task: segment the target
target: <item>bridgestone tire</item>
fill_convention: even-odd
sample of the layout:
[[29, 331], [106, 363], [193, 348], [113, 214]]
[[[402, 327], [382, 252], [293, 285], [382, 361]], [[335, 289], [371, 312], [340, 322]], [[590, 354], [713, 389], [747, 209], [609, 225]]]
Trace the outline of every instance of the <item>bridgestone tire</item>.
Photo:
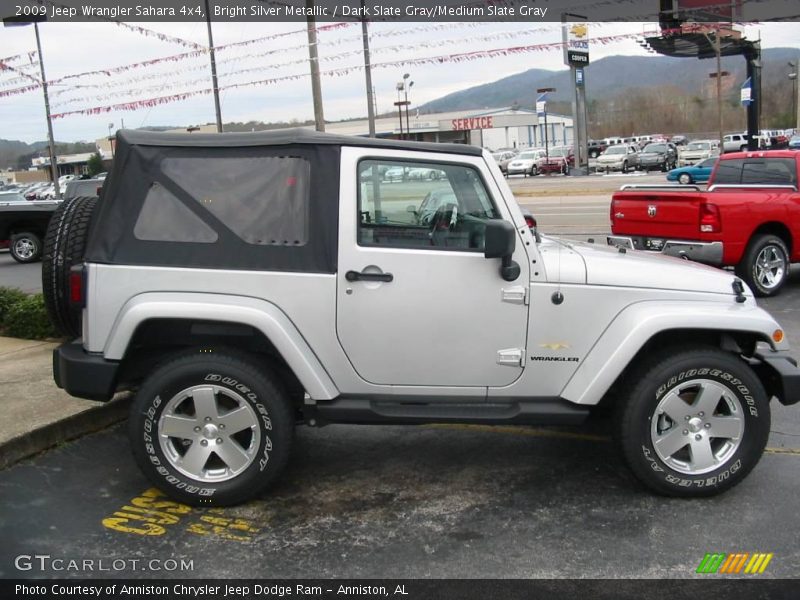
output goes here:
[[[662, 495], [680, 497], [699, 497], [716, 495], [738, 485], [755, 466], [764, 452], [770, 429], [770, 411], [769, 400], [758, 378], [743, 360], [713, 347], [699, 347], [691, 350], [664, 352], [643, 365], [627, 378], [629, 393], [620, 399], [615, 416], [616, 441], [626, 462], [639, 480], [650, 489]], [[723, 431], [718, 428], [719, 417], [725, 418], [729, 402], [740, 407], [741, 411], [735, 414], [743, 427], [727, 454], [721, 445], [729, 442], [726, 438], [709, 435], [708, 441], [712, 450], [712, 465], [694, 475], [688, 465], [695, 462], [691, 439], [706, 432]], [[676, 440], [687, 445], [673, 452], [667, 458], [688, 456], [687, 468], [681, 469], [663, 459], [664, 445], [657, 452], [653, 438], [663, 421], [677, 425]], [[693, 382], [704, 381], [709, 389], [725, 390], [725, 395], [709, 414], [698, 413], [699, 396], [692, 397]], [[676, 416], [673, 422], [668, 415], [684, 409], [671, 404], [663, 405], [670, 398], [676, 398], [673, 391], [690, 389], [689, 398], [694, 404], [684, 402], [687, 412], [703, 416], [699, 419]], [[713, 428], [705, 430], [703, 422], [715, 421]], [[679, 441], [683, 434], [688, 441]]]
[[[776, 295], [787, 281], [790, 269], [789, 252], [782, 239], [773, 235], [758, 235], [751, 240], [740, 263], [736, 268], [736, 272], [750, 287], [756, 296], [767, 297]], [[782, 266], [777, 267], [775, 272], [776, 278], [770, 285], [769, 280], [763, 283], [759, 277], [759, 257], [769, 260], [774, 257], [778, 261], [782, 262]]]
[[[287, 395], [279, 379], [269, 371], [256, 366], [248, 356], [231, 351], [204, 353], [197, 352], [172, 359], [153, 372], [146, 380], [133, 401], [128, 426], [133, 455], [140, 468], [154, 485], [175, 499], [194, 506], [225, 506], [240, 503], [254, 497], [278, 477], [287, 463], [292, 443], [294, 418]], [[189, 423], [188, 438], [181, 441], [186, 446], [185, 455], [176, 455], [173, 450], [181, 445], [173, 437], [164, 434], [167, 420], [174, 414], [176, 400], [184, 397], [187, 390], [191, 391], [189, 405], [195, 408], [187, 414], [205, 427], [197, 434]], [[257, 416], [251, 428], [244, 429], [245, 441], [223, 437], [225, 417], [222, 400], [230, 400], [230, 395], [239, 399], [236, 408], [249, 408], [245, 412]], [[228, 479], [215, 481], [211, 475], [213, 469], [225, 471], [228, 464], [215, 451], [215, 443], [221, 452], [233, 444], [239, 445], [237, 450], [251, 455], [238, 474], [224, 474]], [[211, 453], [199, 469], [199, 477], [193, 477], [181, 471], [189, 460], [188, 454], [195, 444], [202, 444], [197, 450]], [[201, 418], [195, 399], [212, 386], [215, 406], [213, 419]], [[220, 439], [215, 441], [216, 431], [220, 432]]]
[[42, 287], [46, 308], [51, 321], [58, 332], [67, 337], [73, 338], [81, 336], [81, 312], [71, 307], [69, 303], [69, 273], [73, 265], [78, 264], [83, 260], [92, 216], [97, 201], [97, 197], [77, 197], [63, 202], [53, 214], [49, 223], [44, 243], [42, 271]]
[[33, 233], [27, 232], [21, 232], [12, 236], [10, 242], [10, 253], [13, 259], [18, 262], [23, 264], [32, 263], [40, 260], [42, 253], [42, 242], [39, 236]]

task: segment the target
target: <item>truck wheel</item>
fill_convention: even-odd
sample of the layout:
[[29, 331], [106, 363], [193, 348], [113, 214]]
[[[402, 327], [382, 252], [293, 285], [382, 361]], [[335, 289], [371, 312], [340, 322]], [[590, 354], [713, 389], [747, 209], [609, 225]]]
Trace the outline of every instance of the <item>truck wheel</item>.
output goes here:
[[42, 288], [46, 308], [51, 321], [60, 334], [73, 338], [81, 336], [81, 312], [70, 307], [69, 302], [69, 273], [72, 266], [81, 262], [83, 258], [87, 241], [91, 219], [97, 201], [97, 197], [76, 197], [71, 200], [64, 201], [50, 218], [44, 244], [42, 272]]
[[232, 352], [202, 353], [198, 351], [175, 359], [163, 365], [148, 377], [134, 399], [129, 420], [129, 435], [135, 460], [144, 473], [157, 487], [177, 500], [196, 506], [224, 506], [242, 502], [258, 494], [280, 474], [287, 462], [292, 441], [294, 422], [287, 395], [278, 379], [270, 372], [258, 367], [247, 357]]
[[773, 235], [760, 235], [753, 238], [749, 244], [744, 256], [736, 269], [737, 273], [751, 288], [755, 295], [763, 297], [773, 296], [780, 290], [787, 280], [789, 271], [789, 252], [783, 240]]
[[691, 184], [693, 181], [691, 176], [687, 173], [683, 173], [679, 175], [678, 179], [679, 183], [684, 184], [684, 185]]
[[749, 366], [740, 359], [715, 348], [708, 347], [667, 354], [644, 365], [628, 380], [632, 386], [617, 411], [617, 442], [628, 465], [640, 481], [651, 490], [667, 496], [696, 497], [715, 495], [735, 486], [751, 471], [760, 459], [768, 438], [770, 426], [770, 407], [764, 388]]
[[623, 162], [621, 169], [622, 174], [623, 173], [627, 173], [628, 171], [628, 164], [627, 162]]
[[10, 252], [13, 259], [20, 263], [30, 263], [35, 262], [40, 259], [42, 252], [42, 243], [40, 238], [36, 234], [28, 232], [24, 232], [12, 235], [10, 242]]

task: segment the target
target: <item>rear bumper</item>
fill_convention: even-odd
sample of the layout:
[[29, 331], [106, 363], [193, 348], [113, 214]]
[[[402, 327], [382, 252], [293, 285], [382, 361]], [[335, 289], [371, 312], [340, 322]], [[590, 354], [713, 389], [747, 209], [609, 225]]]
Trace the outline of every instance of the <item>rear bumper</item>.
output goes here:
[[783, 405], [791, 405], [800, 402], [800, 369], [794, 359], [784, 354], [775, 352], [770, 354], [756, 353], [755, 358], [758, 362], [754, 367], [764, 384], [768, 394], [777, 398]]
[[691, 260], [702, 263], [717, 266], [722, 264], [724, 247], [722, 242], [706, 242], [675, 240], [664, 240], [658, 237], [661, 243], [661, 249], [657, 250], [648, 244], [650, 238], [642, 236], [612, 236], [607, 237], [608, 245], [627, 248], [633, 250], [643, 250]]
[[99, 401], [109, 401], [115, 393], [119, 363], [107, 360], [101, 355], [89, 354], [84, 350], [81, 342], [79, 340], [63, 344], [53, 351], [53, 372], [55, 383], [72, 396]]

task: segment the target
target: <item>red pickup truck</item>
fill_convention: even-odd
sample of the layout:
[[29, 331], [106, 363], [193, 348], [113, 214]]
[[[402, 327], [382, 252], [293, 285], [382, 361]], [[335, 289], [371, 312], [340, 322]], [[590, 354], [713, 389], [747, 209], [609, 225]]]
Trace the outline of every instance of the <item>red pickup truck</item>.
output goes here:
[[647, 185], [625, 186], [613, 195], [610, 210], [612, 235], [607, 238], [610, 245], [662, 253], [722, 267], [735, 267], [737, 273], [758, 296], [770, 296], [776, 294], [787, 280], [790, 263], [800, 261], [800, 194], [798, 190], [798, 172], [800, 165], [800, 152], [780, 150], [730, 153], [721, 156], [710, 176], [707, 191], [698, 186]]

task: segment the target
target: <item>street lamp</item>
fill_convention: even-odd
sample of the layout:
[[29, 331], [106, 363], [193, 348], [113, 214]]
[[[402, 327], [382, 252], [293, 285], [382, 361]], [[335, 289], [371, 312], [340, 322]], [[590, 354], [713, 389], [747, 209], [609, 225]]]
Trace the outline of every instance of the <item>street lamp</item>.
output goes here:
[[108, 139], [113, 161], [114, 157], [114, 137], [112, 133], [114, 127], [114, 123], [112, 122], [108, 124]]
[[800, 128], [800, 77], [798, 77], [798, 61], [788, 61], [788, 65], [793, 71], [787, 74], [789, 80], [794, 82], [793, 91], [793, 104], [792, 117], [794, 121], [794, 126], [796, 133]]
[[[407, 84], [407, 80], [410, 74], [405, 74], [402, 81], [397, 83], [396, 88], [398, 97], [398, 101], [393, 104], [398, 107], [398, 113], [400, 128], [400, 138], [404, 140], [403, 129], [403, 124], [402, 107], [406, 106], [406, 122], [407, 126], [406, 137], [410, 138], [408, 124], [408, 108], [409, 103], [408, 98], [408, 89], [413, 83]], [[401, 92], [404, 92], [404, 100], [401, 100]]]
[[[549, 148], [548, 129], [547, 118], [546, 99], [544, 102], [543, 100], [544, 108], [543, 112], [544, 116], [545, 147], [546, 161], [549, 162]], [[544, 88], [537, 88], [537, 94], [541, 95], [557, 91], [556, 88], [550, 87]]]

